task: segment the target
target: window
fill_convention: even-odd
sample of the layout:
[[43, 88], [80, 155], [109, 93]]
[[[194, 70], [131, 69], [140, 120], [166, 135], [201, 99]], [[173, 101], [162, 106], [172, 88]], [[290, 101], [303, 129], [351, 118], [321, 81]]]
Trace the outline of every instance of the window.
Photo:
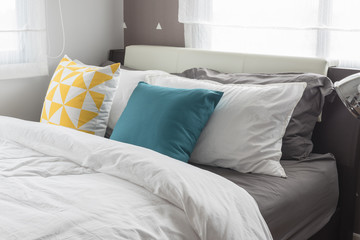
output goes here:
[[18, 40], [15, 35], [9, 32], [12, 29], [16, 29], [16, 16], [15, 1], [4, 1], [1, 3], [0, 14], [0, 27], [2, 34], [1, 32], [0, 45], [0, 53], [3, 54], [9, 51], [15, 51], [17, 48], [17, 44], [18, 46], [17, 40]]
[[179, 0], [179, 21], [185, 23], [185, 41], [187, 47], [195, 47], [208, 49], [257, 53], [321, 57], [337, 61], [339, 66], [352, 67], [360, 67], [360, 16], [357, 12], [360, 7], [360, 0], [354, 0], [247, 0]]
[[8, 0], [4, 1], [0, 1], [0, 79], [8, 79], [15, 78], [30, 77], [48, 74], [46, 51], [46, 38], [45, 15], [45, 4], [44, 0]]

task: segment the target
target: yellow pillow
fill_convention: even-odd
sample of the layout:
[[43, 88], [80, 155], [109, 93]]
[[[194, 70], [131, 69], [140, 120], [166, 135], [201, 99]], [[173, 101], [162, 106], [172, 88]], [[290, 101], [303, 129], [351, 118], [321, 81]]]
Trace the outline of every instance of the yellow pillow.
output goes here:
[[69, 57], [64, 56], [57, 68], [53, 76], [48, 89], [43, 106], [40, 122], [52, 124], [71, 128], [92, 134], [104, 136], [106, 129], [112, 102], [117, 88], [120, 75], [120, 65], [119, 63], [104, 67], [91, 66], [79, 64], [73, 61]]

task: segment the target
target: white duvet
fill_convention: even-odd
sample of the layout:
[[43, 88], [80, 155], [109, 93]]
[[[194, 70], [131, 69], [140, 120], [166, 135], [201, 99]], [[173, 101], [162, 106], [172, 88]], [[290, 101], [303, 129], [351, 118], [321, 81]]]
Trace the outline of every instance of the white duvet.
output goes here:
[[4, 117], [0, 117], [0, 239], [162, 239], [212, 239], [216, 240], [227, 239], [273, 239], [254, 199], [244, 190], [224, 178], [147, 149], [110, 140], [65, 128]]

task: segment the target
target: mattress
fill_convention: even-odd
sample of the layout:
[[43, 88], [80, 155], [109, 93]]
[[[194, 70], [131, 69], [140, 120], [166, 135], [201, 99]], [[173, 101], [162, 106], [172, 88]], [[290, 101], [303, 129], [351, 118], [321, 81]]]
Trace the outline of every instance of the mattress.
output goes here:
[[239, 173], [233, 170], [215, 167], [200, 165], [194, 165], [222, 176], [248, 191], [258, 203], [261, 212], [270, 229], [275, 240], [292, 239], [307, 239], [321, 229], [329, 220], [335, 211], [338, 198], [338, 181], [336, 163], [334, 157], [330, 154], [311, 154], [307, 159], [300, 161], [281, 160], [281, 163], [287, 174], [287, 178], [281, 178], [264, 175]]

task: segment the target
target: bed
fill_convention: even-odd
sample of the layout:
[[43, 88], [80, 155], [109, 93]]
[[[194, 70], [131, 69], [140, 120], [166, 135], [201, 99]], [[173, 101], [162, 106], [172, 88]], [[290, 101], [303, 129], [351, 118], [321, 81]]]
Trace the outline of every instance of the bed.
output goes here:
[[[272, 239], [348, 239], [351, 230], [345, 220], [349, 213], [345, 206], [354, 192], [341, 190], [351, 181], [342, 179], [349, 169], [342, 168], [344, 157], [339, 147], [333, 145], [331, 137], [342, 130], [332, 128], [330, 103], [325, 103], [325, 107], [314, 133], [314, 152], [300, 161], [281, 160], [281, 164], [287, 174], [287, 178], [256, 174], [240, 173], [234, 170], [194, 163], [186, 164], [150, 150], [82, 133], [48, 124], [40, 124], [4, 117], [0, 119], [1, 159], [0, 207], [3, 213], [0, 219], [0, 237], [7, 239], [148, 239]], [[324, 59], [227, 53], [158, 46], [129, 46], [126, 50], [124, 66], [140, 70], [160, 70], [172, 73], [180, 73], [193, 67], [204, 67], [230, 73], [260, 73], [308, 72], [326, 75], [328, 66]], [[347, 162], [355, 163], [356, 155], [352, 159], [346, 158]], [[340, 185], [340, 201], [338, 205], [339, 189]]]
[[[341, 231], [338, 227], [339, 223], [338, 217], [340, 209], [336, 209], [338, 197], [338, 171], [333, 156], [325, 155], [313, 155], [301, 162], [281, 161], [287, 171], [294, 174], [281, 184], [274, 184], [274, 179], [267, 176], [255, 176], [246, 174], [242, 176], [234, 171], [226, 169], [197, 165], [199, 167], [218, 174], [246, 189], [257, 201], [264, 217], [268, 224], [275, 239], [307, 239], [313, 235], [313, 239], [351, 239], [353, 233], [350, 229], [346, 232], [343, 225]], [[328, 64], [324, 59], [272, 56], [247, 54], [221, 53], [216, 53], [216, 57], [212, 57], [213, 52], [200, 50], [152, 46], [129, 46], [125, 58], [125, 66], [136, 69], [146, 70], [151, 69], [158, 69], [174, 73], [182, 72], [195, 66], [207, 68], [228, 73], [263, 73], [310, 72], [326, 75], [328, 70]], [[327, 143], [320, 142], [316, 146], [317, 135], [315, 135], [315, 151], [320, 153], [335, 152], [337, 156], [341, 157], [334, 148], [341, 149], [332, 145], [332, 151], [327, 147]], [[319, 120], [315, 129], [315, 133], [326, 124], [332, 121], [325, 111], [325, 118]], [[324, 211], [322, 216], [317, 210], [329, 203], [328, 209]], [[300, 194], [297, 189], [301, 189], [312, 185], [313, 189], [307, 189]], [[295, 196], [289, 196], [289, 189], [295, 189]], [[325, 108], [335, 105], [328, 100], [325, 104]], [[322, 180], [311, 177], [312, 173], [316, 176], [321, 176]], [[283, 206], [286, 206], [285, 216], [278, 215], [285, 212]], [[335, 133], [327, 131], [328, 137]], [[315, 211], [318, 216], [310, 217]], [[264, 189], [256, 189], [263, 184]], [[307, 204], [303, 199], [311, 199]], [[324, 190], [322, 197], [320, 189]], [[354, 196], [354, 190], [352, 190], [352, 199]], [[348, 120], [353, 123], [353, 118]], [[339, 103], [337, 98], [335, 104]], [[339, 184], [344, 184], [341, 180]], [[317, 185], [322, 182], [322, 186]], [[346, 222], [342, 223], [348, 226]], [[317, 224], [318, 221], [323, 223]]]

